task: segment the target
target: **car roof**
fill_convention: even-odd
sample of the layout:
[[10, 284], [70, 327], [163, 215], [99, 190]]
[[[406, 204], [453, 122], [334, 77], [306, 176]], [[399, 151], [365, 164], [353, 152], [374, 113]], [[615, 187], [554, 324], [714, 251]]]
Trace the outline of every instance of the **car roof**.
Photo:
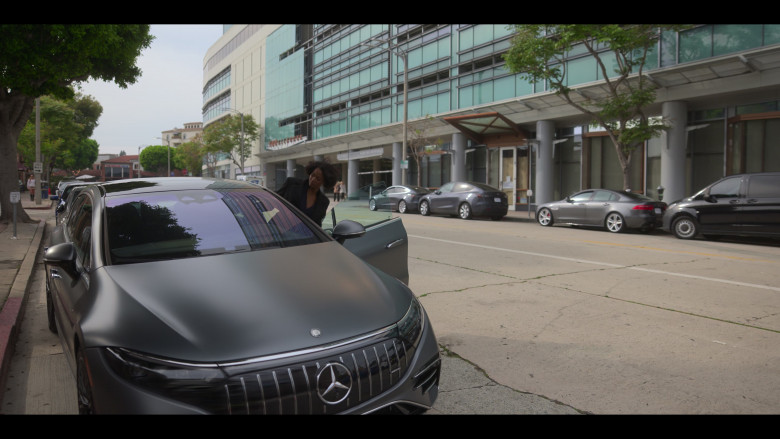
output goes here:
[[199, 177], [159, 177], [157, 178], [149, 178], [118, 180], [104, 183], [99, 186], [102, 193], [108, 196], [130, 195], [135, 194], [166, 191], [193, 190], [210, 189], [214, 190], [231, 189], [266, 189], [261, 186], [243, 181], [211, 178]]

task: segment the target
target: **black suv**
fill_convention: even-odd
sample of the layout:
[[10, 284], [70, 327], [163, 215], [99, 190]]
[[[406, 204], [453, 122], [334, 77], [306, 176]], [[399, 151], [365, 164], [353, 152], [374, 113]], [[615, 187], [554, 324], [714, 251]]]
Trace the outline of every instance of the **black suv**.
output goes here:
[[665, 212], [663, 219], [663, 228], [671, 232], [680, 239], [693, 239], [700, 233], [706, 238], [723, 235], [780, 237], [780, 172], [744, 174], [727, 176], [710, 185], [691, 197], [672, 203]]

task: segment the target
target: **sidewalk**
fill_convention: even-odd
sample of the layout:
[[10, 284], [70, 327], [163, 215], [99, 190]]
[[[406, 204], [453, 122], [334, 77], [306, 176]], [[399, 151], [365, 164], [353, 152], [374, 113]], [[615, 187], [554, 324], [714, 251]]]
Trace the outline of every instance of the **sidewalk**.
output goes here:
[[4, 390], [8, 369], [12, 358], [18, 326], [23, 316], [24, 306], [28, 290], [28, 283], [35, 265], [35, 260], [41, 249], [47, 219], [54, 218], [53, 201], [46, 199], [38, 206], [23, 194], [21, 206], [17, 206], [17, 213], [23, 207], [30, 217], [39, 222], [29, 223], [17, 222], [14, 236], [14, 222], [0, 223], [0, 401]]

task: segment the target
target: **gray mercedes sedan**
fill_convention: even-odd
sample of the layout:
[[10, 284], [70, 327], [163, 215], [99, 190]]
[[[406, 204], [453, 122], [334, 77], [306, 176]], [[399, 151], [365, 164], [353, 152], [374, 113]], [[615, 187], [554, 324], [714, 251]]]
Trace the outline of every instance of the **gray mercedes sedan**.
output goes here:
[[78, 193], [64, 221], [55, 228], [44, 256], [49, 329], [58, 333], [76, 380], [80, 413], [257, 414], [414, 413], [429, 409], [437, 398], [441, 363], [435, 335], [424, 309], [407, 286], [407, 236], [399, 217], [367, 225], [330, 216], [335, 226], [324, 230], [269, 189], [240, 181], [193, 178], [128, 179], [89, 186]]

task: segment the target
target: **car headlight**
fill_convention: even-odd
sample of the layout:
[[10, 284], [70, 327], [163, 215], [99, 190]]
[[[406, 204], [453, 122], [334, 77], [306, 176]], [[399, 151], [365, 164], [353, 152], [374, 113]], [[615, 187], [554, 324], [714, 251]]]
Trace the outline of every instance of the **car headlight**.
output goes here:
[[104, 352], [107, 362], [113, 371], [123, 379], [133, 384], [164, 396], [210, 410], [213, 403], [224, 400], [224, 392], [220, 383], [226, 380], [226, 376], [220, 367], [214, 364], [194, 364], [155, 357], [121, 348], [105, 348]]
[[407, 312], [397, 325], [399, 333], [399, 337], [403, 340], [407, 348], [415, 348], [419, 343], [424, 327], [424, 313], [421, 305], [415, 297], [412, 297], [412, 302]]

